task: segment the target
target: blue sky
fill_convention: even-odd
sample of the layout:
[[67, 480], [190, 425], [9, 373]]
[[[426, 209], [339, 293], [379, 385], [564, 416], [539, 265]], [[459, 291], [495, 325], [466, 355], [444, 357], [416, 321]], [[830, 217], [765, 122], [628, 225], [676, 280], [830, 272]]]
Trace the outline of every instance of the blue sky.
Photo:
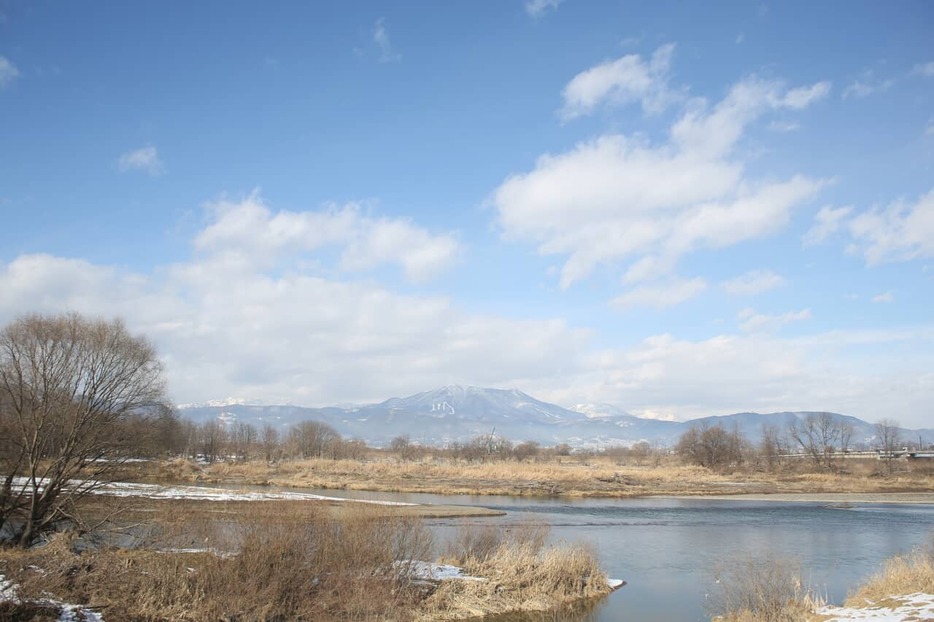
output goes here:
[[455, 383], [517, 388], [562, 405], [605, 401], [638, 415], [678, 419], [748, 410], [833, 410], [872, 420], [891, 417], [909, 426], [931, 426], [934, 389], [934, 6], [927, 2], [638, 3], [537, 0], [425, 3], [60, 3], [5, 0], [0, 12], [0, 322], [31, 311], [117, 316], [157, 343], [172, 397], [180, 403], [229, 397], [318, 406], [375, 401]]

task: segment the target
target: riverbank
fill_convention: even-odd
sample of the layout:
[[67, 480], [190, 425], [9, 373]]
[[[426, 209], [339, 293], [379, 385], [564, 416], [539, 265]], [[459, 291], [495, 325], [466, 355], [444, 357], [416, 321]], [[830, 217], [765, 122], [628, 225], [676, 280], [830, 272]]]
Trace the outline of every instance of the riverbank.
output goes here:
[[[223, 619], [393, 620], [399, 622], [464, 619], [508, 612], [549, 611], [574, 602], [603, 597], [622, 583], [609, 580], [589, 547], [571, 544], [549, 545], [546, 527], [506, 530], [493, 527], [466, 527], [437, 551], [425, 523], [406, 514], [409, 504], [326, 503], [284, 499], [243, 501], [178, 498], [134, 498], [115, 521], [113, 512], [125, 498], [99, 496], [91, 500], [99, 516], [111, 516], [111, 540], [101, 531], [92, 540], [59, 533], [47, 545], [25, 549], [0, 549], [0, 619], [52, 619], [121, 620], [179, 620], [194, 622]], [[131, 546], [113, 546], [128, 526], [133, 537]]]
[[809, 472], [806, 464], [799, 462], [778, 467], [770, 471], [748, 469], [720, 472], [696, 466], [681, 464], [672, 459], [662, 464], [640, 465], [621, 464], [601, 457], [578, 458], [571, 456], [548, 462], [463, 462], [433, 459], [407, 462], [382, 456], [363, 460], [335, 460], [323, 459], [274, 463], [261, 462], [201, 464], [180, 460], [137, 467], [129, 476], [141, 481], [198, 483], [231, 485], [236, 484], [330, 490], [351, 490], [452, 495], [499, 495], [545, 497], [561, 496], [574, 498], [587, 497], [625, 498], [663, 495], [676, 496], [735, 497], [739, 495], [778, 499], [777, 495], [825, 495], [829, 500], [840, 494], [875, 495], [934, 493], [934, 469], [929, 465], [901, 465], [891, 472], [877, 460], [849, 460], [845, 467], [832, 472]]
[[[833, 493], [822, 492], [818, 493], [785, 493], [763, 494], [708, 495], [704, 498], [718, 500], [732, 500], [765, 502], [770, 501], [792, 503], [821, 503], [844, 506], [848, 504], [929, 504], [934, 505], [934, 492], [888, 492], [866, 493]], [[690, 495], [673, 495], [672, 498], [695, 498]]]

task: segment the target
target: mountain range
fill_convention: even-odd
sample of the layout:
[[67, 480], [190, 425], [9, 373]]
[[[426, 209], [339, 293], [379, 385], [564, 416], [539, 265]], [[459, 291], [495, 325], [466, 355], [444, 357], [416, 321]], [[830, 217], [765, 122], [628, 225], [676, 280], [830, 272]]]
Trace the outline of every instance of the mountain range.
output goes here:
[[[758, 442], [764, 425], [774, 425], [784, 432], [792, 421], [805, 419], [811, 412], [784, 412], [764, 414], [748, 412], [678, 422], [636, 417], [610, 404], [581, 404], [568, 408], [538, 400], [520, 391], [452, 385], [402, 398], [392, 398], [379, 403], [359, 406], [312, 408], [287, 405], [250, 404], [242, 400], [227, 400], [179, 406], [181, 416], [199, 423], [215, 417], [229, 425], [239, 421], [259, 427], [269, 423], [283, 431], [294, 423], [311, 420], [327, 423], [346, 438], [358, 438], [373, 446], [386, 446], [399, 435], [408, 435], [412, 442], [430, 446], [445, 446], [493, 434], [515, 442], [534, 441], [545, 447], [565, 443], [573, 447], [595, 449], [616, 446], [630, 446], [640, 442], [663, 446], [673, 446], [682, 434], [693, 426], [722, 424], [729, 430], [736, 428], [751, 441]], [[875, 424], [842, 414], [830, 413], [835, 420], [844, 421], [853, 427], [852, 446], [871, 445], [876, 434]], [[901, 431], [904, 439], [923, 439], [925, 445], [934, 441], [934, 429], [906, 430]]]

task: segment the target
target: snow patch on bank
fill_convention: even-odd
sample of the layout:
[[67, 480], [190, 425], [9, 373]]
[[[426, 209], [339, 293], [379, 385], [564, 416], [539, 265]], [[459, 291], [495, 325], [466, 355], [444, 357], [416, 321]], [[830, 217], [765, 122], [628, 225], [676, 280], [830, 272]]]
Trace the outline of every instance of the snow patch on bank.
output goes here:
[[16, 587], [14, 583], [6, 578], [4, 575], [0, 574], [0, 601], [16, 601], [17, 599]]
[[832, 616], [825, 622], [847, 622], [852, 621], [881, 622], [901, 622], [927, 620], [934, 620], [934, 595], [925, 593], [917, 593], [904, 596], [891, 597], [893, 601], [900, 603], [896, 606], [877, 606], [873, 603], [869, 603], [863, 608], [850, 608], [830, 606], [823, 607], [816, 612], [821, 615]]
[[456, 566], [430, 562], [420, 561], [407, 562], [410, 568], [410, 573], [415, 579], [439, 582], [447, 580], [454, 580], [477, 581], [484, 582], [488, 580], [487, 578], [471, 576], [465, 574], [463, 569]]
[[[367, 504], [385, 506], [415, 506], [420, 504], [403, 502], [333, 497], [309, 493], [288, 491], [262, 491], [242, 490], [195, 486], [166, 486], [155, 484], [116, 482], [83, 482], [75, 481], [69, 483], [75, 487], [82, 487], [94, 494], [119, 497], [140, 497], [156, 499], [184, 499], [222, 501], [310, 500]], [[14, 478], [13, 487], [27, 488], [29, 482], [28, 478]], [[40, 490], [43, 482], [39, 480]]]
[[[91, 609], [78, 605], [69, 604], [50, 599], [42, 599], [37, 601], [29, 601], [34, 604], [59, 610], [58, 622], [104, 622], [103, 615]], [[15, 603], [20, 603], [15, 584], [0, 573], [0, 601], [9, 601]]]

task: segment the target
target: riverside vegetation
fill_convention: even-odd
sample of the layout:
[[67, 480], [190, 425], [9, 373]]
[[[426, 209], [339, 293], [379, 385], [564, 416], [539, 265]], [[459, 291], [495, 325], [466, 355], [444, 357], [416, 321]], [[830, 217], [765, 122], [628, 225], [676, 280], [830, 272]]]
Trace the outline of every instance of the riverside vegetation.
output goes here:
[[934, 539], [930, 544], [905, 555], [895, 556], [887, 561], [883, 569], [848, 596], [843, 608], [825, 608], [822, 597], [808, 588], [802, 578], [800, 570], [793, 561], [779, 558], [735, 560], [716, 573], [715, 589], [708, 606], [715, 622], [816, 622], [833, 619], [897, 619], [912, 620], [929, 619], [930, 611], [924, 613], [907, 610], [900, 617], [870, 618], [873, 612], [881, 616], [884, 610], [900, 607], [911, 601], [910, 595], [926, 595], [923, 600], [934, 601]]
[[[846, 448], [827, 444], [847, 438], [846, 431], [826, 428], [819, 419], [789, 433], [801, 446], [797, 453], [774, 431], [765, 434], [760, 448], [718, 427], [691, 431], [673, 450], [643, 445], [594, 453], [484, 437], [443, 450], [418, 447], [403, 434], [386, 449], [373, 449], [318, 422], [299, 422], [282, 438], [276, 428], [181, 421], [166, 402], [159, 361], [147, 339], [130, 335], [120, 321], [89, 320], [73, 314], [61, 316], [26, 315], [0, 331], [0, 529], [1, 619], [58, 619], [52, 598], [101, 608], [111, 620], [406, 620], [449, 619], [513, 610], [549, 609], [566, 602], [603, 595], [610, 590], [593, 553], [583, 546], [547, 547], [540, 531], [532, 530], [497, 539], [490, 534], [464, 533], [442, 556], [486, 580], [438, 582], [419, 575], [413, 562], [432, 554], [425, 526], [409, 513], [387, 509], [336, 510], [321, 503], [221, 503], [133, 501], [131, 505], [112, 505], [93, 495], [104, 482], [117, 480], [249, 483], [263, 485], [447, 493], [594, 496], [808, 492], [930, 492], [933, 469], [924, 463], [845, 459]], [[116, 535], [121, 529], [133, 535], [128, 541]]]
[[[582, 547], [550, 548], [542, 537], [511, 536], [482, 549], [454, 546], [447, 554], [483, 576], [470, 585], [450, 586], [425, 576], [417, 563], [432, 553], [427, 528], [416, 518], [360, 507], [338, 513], [321, 503], [228, 504], [224, 506], [173, 503], [157, 516], [142, 518], [142, 514], [160, 505], [136, 500], [115, 505], [94, 496], [105, 483], [128, 476], [127, 466], [140, 458], [170, 454], [185, 428], [166, 401], [161, 363], [147, 338], [131, 335], [120, 321], [91, 320], [76, 314], [49, 316], [33, 314], [21, 317], [0, 330], [0, 548], [0, 620], [60, 619], [66, 601], [105, 611], [110, 620], [390, 620], [457, 619], [490, 611], [554, 608], [564, 602], [606, 594], [611, 589], [593, 554]], [[293, 427], [303, 453], [320, 451], [328, 431], [310, 422]], [[202, 429], [201, 442], [220, 441], [226, 431], [215, 424]], [[255, 439], [245, 436], [242, 447], [253, 451]], [[467, 535], [463, 542], [489, 541]]]
[[581, 546], [546, 547], [547, 530], [537, 527], [504, 531], [467, 528], [443, 548], [443, 561], [455, 563], [478, 580], [429, 581], [415, 561], [432, 558], [432, 534], [419, 519], [399, 515], [388, 508], [359, 508], [336, 514], [320, 504], [278, 501], [226, 503], [151, 503], [146, 510], [162, 514], [133, 531], [146, 544], [131, 549], [102, 546], [81, 549], [73, 535], [59, 534], [43, 547], [9, 549], [0, 556], [0, 573], [17, 586], [17, 601], [0, 602], [0, 619], [26, 620], [57, 619], [59, 607], [47, 603], [50, 595], [60, 602], [82, 603], [105, 614], [107, 620], [157, 621], [260, 620], [393, 620], [404, 621], [457, 620], [485, 614], [519, 610], [551, 610], [567, 602], [606, 595], [611, 589], [592, 552]]
[[126, 475], [146, 481], [225, 483], [346, 490], [359, 490], [445, 494], [593, 497], [635, 497], [649, 495], [719, 495], [817, 493], [834, 495], [845, 494], [931, 493], [934, 489], [934, 464], [902, 462], [891, 468], [874, 459], [850, 459], [833, 470], [815, 470], [806, 461], [791, 458], [768, 469], [754, 464], [736, 464], [718, 470], [687, 463], [677, 454], [663, 454], [646, 458], [633, 456], [630, 450], [620, 449], [598, 453], [582, 453], [565, 456], [544, 454], [533, 460], [490, 458], [480, 461], [467, 461], [434, 450], [416, 459], [403, 460], [389, 451], [370, 450], [357, 459], [310, 458], [298, 460], [198, 463], [186, 458], [136, 466]]

